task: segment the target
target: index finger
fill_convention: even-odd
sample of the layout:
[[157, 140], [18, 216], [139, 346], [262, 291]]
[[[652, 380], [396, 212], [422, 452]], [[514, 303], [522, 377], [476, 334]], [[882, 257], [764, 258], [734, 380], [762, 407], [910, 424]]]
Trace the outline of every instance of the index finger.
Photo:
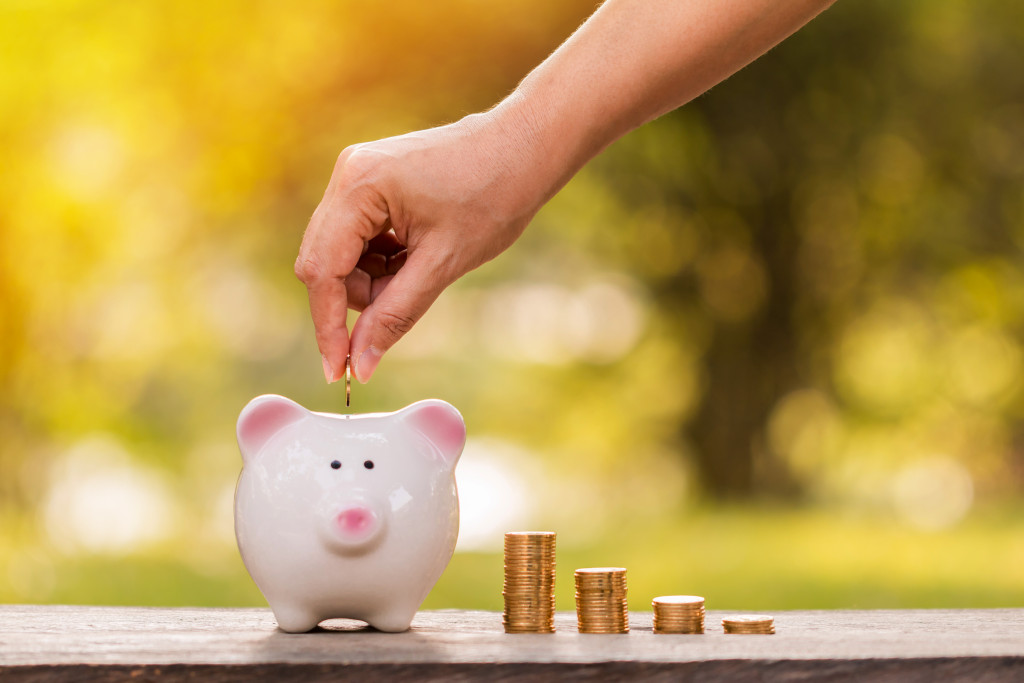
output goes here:
[[324, 372], [328, 382], [337, 381], [343, 373], [349, 345], [347, 318], [348, 303], [345, 281], [355, 268], [366, 244], [364, 237], [367, 229], [366, 222], [349, 210], [334, 211], [322, 204], [313, 215], [304, 235], [295, 266], [295, 274], [307, 287], [317, 343], [324, 362]]

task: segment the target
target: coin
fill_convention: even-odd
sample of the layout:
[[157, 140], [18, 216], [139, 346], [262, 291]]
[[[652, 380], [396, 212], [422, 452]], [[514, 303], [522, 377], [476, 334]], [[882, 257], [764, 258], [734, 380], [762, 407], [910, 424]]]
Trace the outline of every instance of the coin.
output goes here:
[[773, 617], [765, 615], [741, 615], [731, 617], [723, 618], [722, 623], [725, 633], [730, 634], [775, 634]]
[[621, 567], [578, 568], [575, 573], [577, 616], [579, 633], [625, 633], [629, 632], [626, 575], [626, 569]]
[[505, 534], [504, 547], [504, 578], [503, 595], [504, 603], [503, 622], [506, 633], [550, 633], [555, 631], [554, 622], [555, 604], [554, 595], [555, 573], [555, 551], [556, 533], [542, 531], [538, 532], [510, 532]]
[[654, 613], [653, 618], [653, 629], [655, 633], [670, 634], [695, 634], [704, 633], [705, 619], [705, 602], [703, 597], [695, 596], [676, 595], [678, 596], [661, 596], [653, 599], [652, 604]]
[[346, 407], [350, 407], [351, 389], [351, 355], [346, 355], [345, 376], [345, 385], [346, 403]]

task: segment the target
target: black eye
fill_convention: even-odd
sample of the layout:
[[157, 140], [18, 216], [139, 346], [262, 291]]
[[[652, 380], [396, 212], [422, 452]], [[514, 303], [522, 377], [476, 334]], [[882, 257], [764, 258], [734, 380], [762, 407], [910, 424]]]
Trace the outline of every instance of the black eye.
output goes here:
[[330, 466], [334, 469], [339, 469], [341, 466], [341, 462], [337, 460], [335, 460], [331, 462]]
[[363, 462], [363, 464], [366, 469], [372, 469], [374, 468], [374, 464], [372, 460], [368, 460]]

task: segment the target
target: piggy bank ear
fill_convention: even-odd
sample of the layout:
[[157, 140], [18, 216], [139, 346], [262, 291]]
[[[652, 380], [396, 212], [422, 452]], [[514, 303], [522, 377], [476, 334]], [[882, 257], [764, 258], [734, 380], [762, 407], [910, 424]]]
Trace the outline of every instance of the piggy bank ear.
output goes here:
[[450, 466], [454, 467], [463, 450], [466, 439], [466, 428], [462, 416], [451, 404], [438, 399], [427, 399], [413, 404], [399, 412], [400, 419], [407, 425], [424, 436], [437, 450], [443, 460]]
[[284, 427], [310, 415], [309, 411], [293, 401], [279, 395], [263, 395], [253, 399], [243, 409], [237, 421], [237, 438], [244, 461], [257, 453], [270, 438]]

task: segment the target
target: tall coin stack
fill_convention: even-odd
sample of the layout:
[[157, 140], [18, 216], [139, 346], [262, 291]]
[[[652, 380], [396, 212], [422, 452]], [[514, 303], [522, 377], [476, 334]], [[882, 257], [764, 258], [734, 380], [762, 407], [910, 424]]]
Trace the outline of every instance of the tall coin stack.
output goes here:
[[506, 633], [551, 633], [555, 631], [554, 621], [555, 607], [554, 591], [555, 577], [555, 548], [556, 534], [552, 532], [508, 532], [504, 538], [504, 605], [503, 622]]
[[705, 601], [703, 597], [695, 596], [661, 596], [653, 599], [653, 633], [670, 634], [704, 634], [705, 618]]
[[732, 617], [724, 618], [722, 623], [725, 634], [775, 634], [773, 617], [764, 615], [743, 615]]
[[629, 633], [627, 598], [626, 568], [605, 567], [577, 569], [575, 575], [578, 627], [579, 633]]

